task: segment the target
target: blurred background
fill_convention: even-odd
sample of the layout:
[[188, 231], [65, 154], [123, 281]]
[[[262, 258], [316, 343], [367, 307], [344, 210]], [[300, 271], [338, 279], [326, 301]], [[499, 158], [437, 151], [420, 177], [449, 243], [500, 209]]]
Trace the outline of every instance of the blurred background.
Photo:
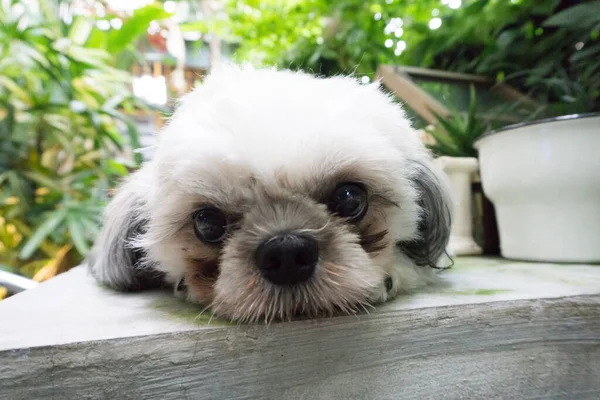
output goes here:
[[[600, 1], [522, 0], [133, 0], [0, 0], [0, 270], [42, 282], [79, 264], [86, 255], [100, 229], [102, 210], [116, 184], [150, 155], [144, 151], [171, 112], [176, 98], [199, 85], [215, 63], [233, 60], [305, 70], [320, 75], [355, 74], [364, 84], [380, 78], [389, 92], [402, 102], [428, 145], [438, 154], [459, 157], [478, 156], [472, 142], [485, 132], [511, 123], [575, 113], [600, 111]], [[10, 292], [0, 286], [0, 299]]]

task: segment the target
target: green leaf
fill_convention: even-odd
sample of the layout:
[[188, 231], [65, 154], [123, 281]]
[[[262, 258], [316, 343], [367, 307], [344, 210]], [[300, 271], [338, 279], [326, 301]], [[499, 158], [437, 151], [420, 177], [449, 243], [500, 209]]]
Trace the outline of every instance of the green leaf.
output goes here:
[[20, 100], [29, 105], [33, 104], [32, 98], [19, 84], [15, 82], [11, 79], [9, 77], [0, 75], [0, 87], [3, 86], [10, 91], [12, 95], [16, 97]]
[[146, 32], [151, 21], [164, 19], [170, 16], [163, 8], [160, 4], [151, 4], [135, 10], [133, 16], [125, 20], [120, 30], [111, 30], [108, 36], [107, 45], [108, 52], [112, 54], [117, 54], [141, 35]]
[[89, 36], [85, 46], [89, 48], [98, 48], [103, 49], [107, 48], [109, 32], [104, 31], [97, 28], [93, 27], [92, 31]]
[[75, 46], [70, 46], [64, 54], [72, 60], [76, 62], [82, 63], [87, 65], [101, 70], [105, 70], [109, 69], [107, 62], [110, 58], [110, 53], [102, 49], [87, 48], [83, 47]]
[[598, 19], [600, 15], [600, 1], [592, 1], [570, 7], [547, 19], [543, 24], [545, 26], [553, 26], [577, 29], [581, 29], [582, 26], [592, 25], [598, 22]]
[[203, 21], [195, 21], [193, 22], [188, 22], [180, 24], [179, 27], [182, 32], [208, 32], [207, 23]]
[[470, 101], [466, 127], [466, 132], [468, 136], [472, 136], [473, 132], [476, 128], [477, 121], [476, 117], [477, 111], [477, 101], [475, 88], [473, 84], [471, 84], [469, 89], [470, 97]]
[[455, 114], [455, 115], [449, 117], [445, 117], [438, 114], [434, 112], [434, 116], [435, 116], [438, 122], [448, 134], [451, 137], [461, 138], [461, 137], [465, 136], [463, 129], [459, 126], [460, 122], [460, 116]]
[[537, 15], [550, 15], [560, 3], [562, 1], [558, 0], [545, 0], [535, 5], [532, 10], [532, 14]]
[[106, 100], [102, 107], [105, 110], [114, 110], [126, 99], [126, 95], [122, 93], [120, 93], [107, 99]]
[[89, 246], [86, 238], [84, 233], [84, 229], [79, 219], [72, 215], [68, 215], [68, 228], [75, 247], [79, 253], [83, 256], [87, 254], [89, 250]]
[[60, 186], [50, 178], [46, 175], [33, 171], [26, 171], [22, 173], [25, 177], [43, 187], [47, 187], [47, 188], [57, 192], [63, 192]]
[[19, 254], [19, 258], [25, 260], [29, 258], [37, 251], [44, 240], [57, 229], [60, 224], [66, 219], [66, 210], [59, 210], [50, 213], [44, 223], [42, 223], [24, 245]]
[[68, 36], [71, 41], [72, 42], [77, 45], [84, 45], [88, 39], [93, 28], [94, 24], [92, 19], [84, 16], [76, 16], [73, 20]]
[[311, 66], [315, 66], [318, 60], [320, 59], [321, 55], [321, 50], [319, 49], [317, 49], [311, 56], [307, 62], [307, 65]]
[[82, 216], [79, 220], [88, 235], [88, 237], [93, 238], [97, 237], [99, 235], [101, 228], [99, 223], [92, 218], [90, 218]]
[[116, 129], [103, 129], [98, 133], [101, 133], [103, 137], [107, 138], [109, 142], [115, 145], [119, 151], [123, 151], [124, 149], [123, 137], [120, 134]]
[[15, 267], [4, 264], [0, 264], [0, 270], [15, 274], [19, 274], [19, 270]]
[[570, 61], [572, 62], [576, 62], [586, 60], [591, 56], [596, 55], [594, 54], [599, 53], [596, 57], [600, 57], [600, 44], [595, 46], [590, 46], [589, 48], [585, 48], [575, 53], [570, 57]]
[[29, 207], [29, 200], [27, 194], [29, 191], [27, 187], [27, 183], [17, 172], [13, 171], [6, 171], [6, 178], [9, 182], [12, 195], [13, 195], [19, 198], [21, 204], [25, 207]]
[[[102, 110], [107, 114], [122, 121], [126, 126], [131, 145], [135, 149], [141, 148], [141, 144], [139, 140], [139, 134], [136, 126], [130, 118], [118, 111], [110, 108], [106, 108]], [[142, 154], [136, 153], [134, 156], [136, 163], [141, 164], [142, 160]]]
[[108, 163], [108, 168], [109, 172], [120, 176], [124, 176], [128, 175], [128, 171], [126, 167], [122, 164], [117, 162], [114, 160], [108, 160], [107, 165]]
[[442, 144], [439, 142], [435, 144], [426, 146], [437, 156], [442, 156], [461, 157], [462, 155], [460, 151], [453, 147], [445, 144]]

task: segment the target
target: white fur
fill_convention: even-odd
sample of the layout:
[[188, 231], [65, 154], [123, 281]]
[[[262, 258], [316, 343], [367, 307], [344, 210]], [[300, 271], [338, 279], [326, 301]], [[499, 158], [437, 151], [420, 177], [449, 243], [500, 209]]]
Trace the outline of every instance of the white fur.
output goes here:
[[[377, 84], [362, 85], [354, 78], [337, 77], [324, 80], [302, 73], [245, 67], [224, 66], [212, 72], [203, 85], [181, 99], [178, 109], [158, 138], [154, 157], [122, 187], [119, 196], [122, 205], [135, 204], [135, 213], [148, 220], [144, 235], [130, 238], [127, 245], [143, 249], [147, 255], [147, 265], [166, 274], [167, 281], [174, 284], [185, 277], [186, 267], [181, 241], [175, 241], [197, 205], [198, 197], [224, 207], [238, 207], [244, 213], [256, 194], [247, 182], [255, 178], [268, 188], [278, 188], [277, 175], [282, 172], [295, 187], [311, 187], [315, 181], [347, 167], [364, 171], [366, 180], [397, 204], [397, 208], [382, 215], [393, 243], [372, 257], [372, 262], [393, 279], [393, 289], [388, 291], [381, 282], [372, 290], [371, 301], [382, 301], [432, 282], [435, 277], [430, 268], [417, 266], [394, 243], [419, 240], [418, 221], [433, 210], [424, 210], [418, 203], [421, 195], [417, 184], [421, 173], [433, 173], [434, 187], [439, 182], [440, 204], [446, 205], [448, 201], [445, 183], [401, 108], [381, 92]], [[102, 236], [97, 245], [91, 263], [92, 271], [99, 280], [113, 285], [115, 264], [127, 262], [116, 254], [108, 258], [102, 255], [113, 245], [110, 237]], [[107, 214], [106, 232], [113, 232], [128, 211], [113, 203]], [[194, 245], [193, 235], [189, 232], [182, 239]]]

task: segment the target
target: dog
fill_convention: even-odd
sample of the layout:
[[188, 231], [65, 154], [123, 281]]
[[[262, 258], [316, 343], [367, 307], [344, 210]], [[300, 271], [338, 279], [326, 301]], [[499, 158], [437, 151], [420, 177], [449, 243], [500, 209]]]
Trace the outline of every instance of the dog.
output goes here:
[[215, 69], [198, 88], [183, 97], [158, 138], [153, 158], [125, 180], [105, 210], [105, 223], [87, 261], [95, 280], [118, 290], [127, 291], [172, 286], [176, 295], [188, 301], [208, 305], [215, 315], [239, 322], [283, 320], [356, 312], [438, 281], [438, 270], [444, 267], [451, 223], [451, 203], [447, 181], [418, 137], [403, 109], [381, 90], [380, 83], [363, 84], [353, 77], [317, 77], [303, 72], [229, 65]]

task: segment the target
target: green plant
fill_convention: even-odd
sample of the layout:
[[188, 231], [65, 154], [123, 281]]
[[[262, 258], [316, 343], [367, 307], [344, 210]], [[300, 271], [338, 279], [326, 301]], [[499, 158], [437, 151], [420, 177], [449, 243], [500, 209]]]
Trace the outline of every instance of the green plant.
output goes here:
[[[42, 1], [32, 7], [33, 2], [3, 0], [0, 9], [0, 264], [16, 268], [24, 275], [32, 276], [45, 267], [40, 279], [73, 266], [85, 256], [99, 229], [102, 211], [108, 191], [140, 161], [139, 155], [133, 155], [132, 150], [139, 146], [136, 128], [129, 115], [145, 109], [145, 105], [132, 96], [130, 85], [130, 73], [115, 67], [122, 52], [140, 32], [124, 22], [121, 33], [98, 31], [92, 18], [80, 16], [67, 25], [59, 14], [59, 3], [55, 1]], [[116, 45], [112, 42], [116, 35], [122, 41]]]
[[411, 54], [410, 62], [434, 68], [493, 76], [518, 88], [538, 101], [543, 106], [536, 112], [531, 114], [530, 119], [570, 113], [600, 111], [600, 8], [600, 0], [574, 2], [565, 0], [533, 1], [523, 1], [506, 2], [484, 1], [467, 3], [456, 12], [447, 16], [442, 27], [417, 44]]
[[[215, 30], [227, 40], [237, 44], [237, 59], [313, 71], [325, 75], [353, 72], [371, 77], [381, 63], [416, 66], [486, 75], [508, 83], [537, 100], [543, 106], [523, 118], [536, 118], [574, 112], [600, 111], [600, 1], [541, 0], [464, 0], [451, 8], [449, 2], [410, 0], [344, 0], [338, 1], [316, 0], [226, 0], [225, 5], [227, 18], [193, 25], [194, 29]], [[434, 30], [429, 25], [435, 17], [438, 27]]]
[[[247, 60], [260, 64], [275, 64], [286, 67], [309, 70], [325, 75], [353, 72], [373, 77], [379, 63], [396, 63], [402, 60], [403, 47], [398, 47], [398, 43], [408, 45], [408, 49], [428, 33], [427, 27], [432, 11], [438, 7], [442, 15], [452, 11], [447, 7], [441, 7], [438, 0], [377, 0], [371, 1], [353, 0], [330, 1], [326, 0], [225, 0], [226, 19], [194, 24], [190, 28], [218, 32], [225, 40], [237, 44], [236, 54], [237, 60]], [[394, 46], [386, 47], [387, 40], [393, 41]]]
[[488, 129], [489, 124], [477, 115], [477, 101], [474, 86], [470, 86], [470, 100], [468, 112], [466, 114], [454, 112], [447, 116], [443, 116], [432, 111], [436, 117], [438, 124], [427, 132], [435, 139], [435, 144], [427, 146], [438, 156], [467, 157], [477, 157], [477, 152], [473, 145], [476, 140]]

